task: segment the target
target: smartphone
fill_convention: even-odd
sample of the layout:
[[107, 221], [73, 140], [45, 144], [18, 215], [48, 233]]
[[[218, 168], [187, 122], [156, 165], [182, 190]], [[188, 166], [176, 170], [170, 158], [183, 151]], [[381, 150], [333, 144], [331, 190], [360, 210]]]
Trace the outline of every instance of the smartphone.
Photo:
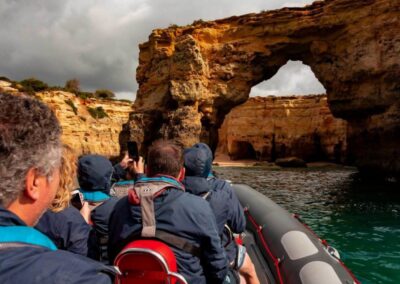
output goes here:
[[139, 156], [137, 143], [133, 141], [128, 141], [130, 142], [127, 142], [128, 153], [130, 158], [136, 161], [140, 160], [139, 159]]
[[83, 202], [84, 202], [82, 193], [77, 190], [76, 190], [72, 192], [71, 202], [70, 200], [72, 206], [73, 206], [79, 210], [81, 210], [83, 206]]

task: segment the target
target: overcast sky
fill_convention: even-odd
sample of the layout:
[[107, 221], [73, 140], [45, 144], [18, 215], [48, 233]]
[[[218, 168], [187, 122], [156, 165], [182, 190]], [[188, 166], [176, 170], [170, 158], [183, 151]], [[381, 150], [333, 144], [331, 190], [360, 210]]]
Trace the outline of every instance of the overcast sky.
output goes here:
[[[37, 0], [0, 0], [0, 74], [14, 80], [21, 80], [28, 77], [35, 77], [53, 85], [63, 85], [67, 79], [76, 78], [80, 80], [82, 89], [91, 91], [104, 88], [112, 90], [121, 98], [134, 100], [137, 87], [135, 72], [138, 62], [138, 44], [147, 40], [152, 29], [166, 27], [171, 24], [186, 25], [198, 19], [211, 20], [237, 15], [292, 6], [302, 6], [312, 3], [312, 0], [204, 0], [198, 1], [180, 0]], [[251, 95], [266, 95], [319, 93], [324, 92], [324, 88], [316, 79], [309, 67], [297, 62], [292, 62], [281, 68], [275, 77], [254, 87]]]

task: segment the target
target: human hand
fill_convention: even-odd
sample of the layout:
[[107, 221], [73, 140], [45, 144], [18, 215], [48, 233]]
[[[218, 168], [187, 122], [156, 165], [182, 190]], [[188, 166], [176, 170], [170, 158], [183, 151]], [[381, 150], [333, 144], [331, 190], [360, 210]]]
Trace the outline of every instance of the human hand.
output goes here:
[[124, 169], [128, 168], [128, 167], [133, 161], [134, 160], [130, 158], [128, 153], [129, 152], [125, 151], [123, 159], [119, 162], [120, 166]]
[[144, 174], [144, 161], [143, 157], [139, 156], [139, 157], [138, 161], [133, 161], [131, 165], [130, 166], [130, 170], [135, 174]]

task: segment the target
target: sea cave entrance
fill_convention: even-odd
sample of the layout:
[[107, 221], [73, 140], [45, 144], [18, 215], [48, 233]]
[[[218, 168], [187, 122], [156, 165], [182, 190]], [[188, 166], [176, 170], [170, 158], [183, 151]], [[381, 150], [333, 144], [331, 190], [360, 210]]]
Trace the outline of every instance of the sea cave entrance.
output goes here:
[[345, 121], [338, 122], [330, 112], [327, 104], [326, 91], [309, 66], [300, 61], [289, 61], [279, 69], [274, 76], [252, 87], [247, 101], [241, 105], [235, 107], [226, 115], [218, 133], [218, 145], [215, 156], [229, 156], [231, 160], [259, 160], [274, 161], [279, 158], [295, 156], [308, 161], [343, 161], [345, 152]]

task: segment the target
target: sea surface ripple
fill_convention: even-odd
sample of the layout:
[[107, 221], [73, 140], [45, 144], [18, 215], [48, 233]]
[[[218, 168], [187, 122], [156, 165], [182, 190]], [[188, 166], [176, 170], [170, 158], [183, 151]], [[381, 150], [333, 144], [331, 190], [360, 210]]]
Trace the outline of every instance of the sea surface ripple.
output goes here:
[[257, 167], [240, 168], [236, 167], [215, 167], [214, 169], [219, 177], [230, 180], [236, 183], [245, 183], [267, 196], [292, 213], [300, 214], [301, 218], [322, 238], [327, 240], [329, 244], [339, 250], [342, 259], [350, 269], [362, 283], [370, 284], [387, 283], [400, 283], [400, 190], [396, 184], [367, 182], [361, 181], [355, 168], [339, 167], [271, 170], [267, 168]]

